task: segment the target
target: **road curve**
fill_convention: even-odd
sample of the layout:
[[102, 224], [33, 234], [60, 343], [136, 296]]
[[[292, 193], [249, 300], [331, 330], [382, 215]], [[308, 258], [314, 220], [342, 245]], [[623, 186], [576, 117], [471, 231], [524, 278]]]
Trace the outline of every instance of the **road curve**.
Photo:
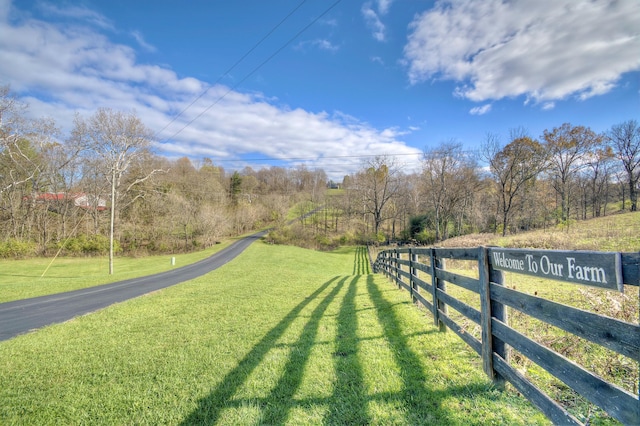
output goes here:
[[266, 230], [249, 236], [237, 241], [221, 251], [199, 262], [158, 274], [62, 293], [9, 302], [0, 304], [0, 341], [6, 340], [29, 331], [51, 324], [63, 322], [80, 315], [86, 314], [106, 307], [113, 304], [196, 278], [214, 270], [225, 264], [237, 256], [256, 240], [265, 235]]

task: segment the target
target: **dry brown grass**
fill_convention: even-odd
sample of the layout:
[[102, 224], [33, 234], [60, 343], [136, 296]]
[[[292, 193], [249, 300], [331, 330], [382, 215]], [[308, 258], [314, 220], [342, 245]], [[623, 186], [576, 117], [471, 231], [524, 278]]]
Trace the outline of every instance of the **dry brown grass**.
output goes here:
[[492, 233], [474, 234], [452, 238], [439, 243], [438, 246], [447, 247], [464, 247], [495, 246], [515, 248], [527, 248], [567, 250], [619, 251], [621, 252], [640, 251], [640, 211], [631, 213], [625, 213], [573, 223], [568, 226], [562, 226], [510, 235], [503, 237]]

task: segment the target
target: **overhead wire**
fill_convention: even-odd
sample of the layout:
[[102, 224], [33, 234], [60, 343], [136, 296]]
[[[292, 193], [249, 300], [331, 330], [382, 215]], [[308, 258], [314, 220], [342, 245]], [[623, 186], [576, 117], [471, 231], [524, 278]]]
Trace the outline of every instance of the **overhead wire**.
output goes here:
[[[327, 159], [344, 159], [373, 158], [378, 157], [382, 158], [393, 157], [406, 157], [417, 156], [424, 157], [426, 152], [417, 152], [415, 153], [376, 154], [339, 155], [315, 157], [277, 157], [249, 158], [227, 159], [218, 159], [217, 163], [252, 162], [262, 161], [266, 162], [289, 161], [299, 161], [316, 162]], [[428, 154], [437, 158], [452, 155], [446, 151], [436, 151], [429, 151]], [[461, 154], [464, 155], [478, 155], [478, 150], [461, 150], [455, 152], [455, 155]]]
[[405, 156], [412, 156], [423, 155], [423, 153], [405, 153], [403, 154], [389, 154], [391, 155], [378, 154], [347, 155], [330, 156], [314, 157], [298, 157], [262, 158], [233, 159], [221, 160], [219, 158], [218, 162], [238, 162], [261, 161], [317, 161], [325, 159], [354, 158], [388, 157]]
[[239, 85], [243, 83], [256, 72], [260, 69], [284, 49], [309, 28], [328, 13], [341, 2], [341, 0], [337, 0], [332, 4], [308, 24], [299, 31], [282, 45], [273, 53], [258, 65], [251, 70], [247, 75], [240, 80], [211, 104], [185, 125], [171, 136], [168, 138], [163, 139], [163, 141], [175, 138], [179, 134], [213, 107], [221, 101], [230, 93], [236, 89]]
[[154, 139], [172, 124], [200, 99], [213, 87], [223, 79], [226, 76], [248, 56], [272, 34], [287, 20], [308, 0], [303, 0], [294, 8], [267, 33], [233, 64], [218, 77], [215, 81], [196, 97], [184, 108], [176, 115], [172, 119], [172, 120], [161, 129], [154, 134]]

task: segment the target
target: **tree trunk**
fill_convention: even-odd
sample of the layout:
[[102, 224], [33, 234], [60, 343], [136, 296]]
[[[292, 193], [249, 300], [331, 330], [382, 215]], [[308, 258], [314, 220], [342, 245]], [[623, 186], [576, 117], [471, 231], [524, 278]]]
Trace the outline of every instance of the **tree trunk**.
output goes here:
[[110, 225], [110, 236], [109, 259], [109, 274], [113, 276], [114, 246], [114, 232], [115, 214], [116, 192], [116, 173], [114, 168], [112, 172], [111, 200]]
[[506, 236], [507, 232], [508, 220], [506, 211], [503, 211], [503, 218], [502, 227], [503, 225], [502, 235], [503, 237]]

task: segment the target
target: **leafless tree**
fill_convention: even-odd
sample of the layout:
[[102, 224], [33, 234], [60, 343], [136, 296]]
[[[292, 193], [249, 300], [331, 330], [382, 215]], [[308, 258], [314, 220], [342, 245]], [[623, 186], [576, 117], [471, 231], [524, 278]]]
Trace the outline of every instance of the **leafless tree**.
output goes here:
[[[0, 86], [0, 154], [2, 158], [2, 165], [0, 171], [0, 196], [6, 191], [34, 179], [41, 169], [42, 164], [37, 159], [37, 146], [27, 137], [37, 135], [35, 129], [29, 129], [30, 123], [24, 116], [27, 105], [19, 101], [11, 91], [9, 85]], [[38, 127], [35, 122], [32, 127]]]
[[423, 197], [427, 205], [433, 212], [434, 218], [435, 238], [438, 242], [448, 237], [448, 223], [456, 218], [456, 211], [462, 208], [479, 183], [475, 162], [462, 149], [462, 145], [454, 141], [448, 141], [435, 148], [426, 150], [424, 154], [423, 167], [421, 178], [422, 182]]
[[483, 155], [489, 164], [489, 168], [497, 188], [502, 219], [502, 235], [506, 236], [509, 226], [509, 219], [516, 201], [524, 192], [528, 184], [533, 182], [546, 165], [546, 156], [543, 148], [539, 142], [528, 137], [522, 129], [513, 129], [511, 133], [510, 141], [506, 146], [502, 146], [497, 135], [489, 134], [482, 148]]
[[396, 213], [395, 209], [391, 208], [393, 202], [399, 195], [401, 187], [401, 170], [392, 157], [386, 156], [377, 156], [365, 162], [363, 167], [351, 180], [350, 184], [351, 190], [355, 192], [356, 198], [362, 200], [363, 215], [370, 215], [373, 219], [373, 229], [376, 236], [379, 234], [381, 226], [386, 220], [394, 217]]
[[126, 113], [105, 108], [101, 108], [86, 121], [79, 116], [76, 117], [73, 132], [74, 138], [79, 141], [85, 141], [90, 148], [90, 154], [100, 161], [104, 171], [104, 176], [110, 185], [111, 191], [109, 273], [113, 275], [114, 241], [114, 229], [121, 195], [130, 191], [137, 185], [145, 181], [161, 170], [152, 170], [144, 175], [134, 177], [128, 181], [126, 187], [121, 187], [125, 174], [134, 163], [142, 159], [150, 146], [153, 133], [142, 123], [135, 113]]
[[9, 227], [5, 229], [4, 235], [8, 237], [29, 238], [36, 219], [35, 199], [39, 191], [50, 189], [55, 177], [63, 173], [63, 168], [52, 167], [53, 159], [47, 156], [60, 145], [55, 141], [60, 133], [52, 119], [46, 118], [32, 120], [25, 117], [27, 105], [19, 101], [7, 86], [0, 86], [0, 212], [0, 216], [8, 221]]
[[584, 205], [582, 219], [587, 219], [587, 209], [590, 205], [592, 217], [598, 217], [606, 213], [606, 208], [609, 195], [609, 185], [611, 177], [613, 173], [613, 166], [614, 154], [612, 148], [604, 145], [604, 139], [600, 145], [595, 147], [586, 157], [586, 166], [583, 172], [583, 177], [586, 181], [586, 188], [583, 201]]
[[595, 146], [601, 142], [602, 136], [597, 134], [587, 127], [581, 126], [573, 126], [567, 122], [551, 131], [545, 130], [543, 134], [544, 146], [549, 156], [549, 169], [554, 186], [561, 200], [561, 213], [560, 218], [564, 222], [569, 218], [571, 201], [572, 201], [571, 185], [578, 172], [587, 165], [586, 158]]
[[607, 138], [611, 143], [616, 154], [622, 163], [627, 174], [628, 187], [631, 204], [631, 211], [637, 211], [637, 201], [638, 183], [640, 179], [640, 127], [636, 120], [630, 120], [613, 126], [607, 134]]

